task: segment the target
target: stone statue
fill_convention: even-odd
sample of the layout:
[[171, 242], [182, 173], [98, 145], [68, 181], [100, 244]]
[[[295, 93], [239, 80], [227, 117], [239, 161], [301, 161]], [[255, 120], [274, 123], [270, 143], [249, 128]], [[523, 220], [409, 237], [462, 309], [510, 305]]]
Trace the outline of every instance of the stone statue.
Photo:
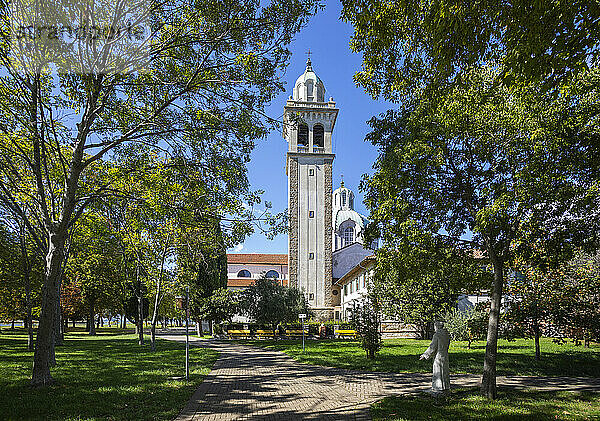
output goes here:
[[433, 365], [432, 389], [434, 394], [440, 394], [449, 392], [450, 388], [449, 369], [449, 360], [448, 353], [450, 341], [450, 336], [448, 331], [444, 326], [443, 322], [437, 321], [435, 324], [435, 333], [429, 347], [420, 357], [421, 360], [428, 359], [435, 354]]

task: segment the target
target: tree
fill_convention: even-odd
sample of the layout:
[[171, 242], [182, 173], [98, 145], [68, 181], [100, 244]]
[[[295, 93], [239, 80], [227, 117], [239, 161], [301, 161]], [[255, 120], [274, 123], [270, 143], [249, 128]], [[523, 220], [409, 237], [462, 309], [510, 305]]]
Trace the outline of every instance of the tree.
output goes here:
[[[1, 100], [0, 202], [17, 218], [21, 219], [45, 255], [46, 267], [32, 378], [33, 386], [53, 383], [50, 371], [54, 332], [59, 305], [59, 290], [69, 231], [90, 204], [113, 192], [112, 183], [123, 176], [123, 172], [115, 171], [105, 178], [97, 176], [98, 167], [124, 154], [164, 151], [202, 169], [205, 180], [228, 178], [227, 174], [216, 173], [208, 163], [213, 156], [237, 162], [242, 172], [254, 139], [262, 138], [273, 123], [264, 117], [264, 107], [283, 87], [279, 79], [290, 53], [286, 47], [317, 7], [316, 1], [274, 0], [265, 4], [230, 0], [224, 2], [154, 2], [149, 12], [143, 2], [132, 9], [119, 2], [96, 5], [91, 2], [78, 3], [81, 13], [69, 7], [42, 8], [33, 13], [25, 8], [22, 15], [9, 12], [9, 4], [2, 5], [3, 28], [20, 22], [27, 28], [30, 16], [39, 18], [42, 28], [57, 22], [68, 27], [126, 26], [128, 21], [142, 24], [149, 20], [147, 42], [135, 44], [125, 42], [126, 33], [119, 33], [121, 43], [109, 38], [94, 39], [92, 44], [76, 43], [61, 39], [56, 41], [57, 49], [52, 51], [33, 42], [18, 45], [24, 48], [33, 44], [32, 50], [21, 50], [11, 43], [11, 31], [3, 31], [0, 38]], [[82, 19], [73, 26], [73, 15]], [[42, 50], [46, 56], [36, 56]]]
[[237, 314], [241, 313], [242, 294], [238, 291], [225, 288], [218, 288], [208, 297], [204, 298], [200, 301], [198, 310], [197, 311], [201, 318], [201, 320], [209, 320], [211, 323], [216, 322], [229, 322]]
[[487, 317], [487, 313], [482, 308], [474, 307], [463, 309], [453, 308], [445, 314], [443, 318], [445, 327], [447, 328], [453, 340], [462, 341], [468, 341], [467, 348], [471, 349], [471, 344], [474, 339], [480, 339], [485, 337], [485, 330]]
[[555, 306], [560, 305], [562, 293], [559, 281], [550, 273], [545, 273], [533, 267], [517, 264], [518, 270], [512, 278], [508, 281], [505, 295], [504, 310], [502, 317], [504, 328], [503, 334], [509, 338], [518, 337], [534, 337], [535, 357], [537, 361], [541, 359], [540, 341], [543, 326], [551, 325], [556, 315]]
[[600, 339], [600, 253], [592, 254], [580, 253], [556, 272], [553, 277], [558, 277], [561, 294], [554, 306], [554, 319], [557, 326], [571, 338], [584, 341], [584, 346], [589, 347], [590, 341], [594, 339]]
[[424, 337], [428, 328], [434, 320], [452, 308], [459, 294], [466, 290], [478, 290], [485, 284], [490, 275], [481, 268], [481, 259], [475, 259], [469, 251], [458, 247], [453, 247], [446, 238], [430, 238], [428, 242], [422, 237], [420, 244], [405, 242], [403, 237], [390, 238], [387, 231], [385, 245], [377, 251], [377, 261], [371, 287], [384, 315], [390, 318], [418, 325]]
[[[467, 244], [471, 249], [484, 251], [493, 269], [494, 278], [491, 287], [491, 303], [481, 392], [492, 399], [496, 396], [495, 375], [499, 314], [507, 263], [514, 257], [515, 248], [533, 246], [518, 241], [528, 237], [537, 229], [544, 232], [548, 204], [588, 195], [594, 183], [583, 180], [572, 165], [565, 165], [564, 137], [556, 122], [547, 125], [538, 118], [542, 108], [556, 117], [578, 108], [554, 102], [551, 95], [543, 92], [535, 85], [509, 89], [496, 83], [498, 69], [470, 69], [462, 75], [461, 82], [452, 87], [443, 96], [429, 100], [424, 97], [413, 103], [404, 103], [402, 111], [389, 111], [384, 115], [369, 122], [373, 130], [366, 138], [380, 148], [380, 155], [374, 166], [376, 174], [365, 178], [366, 203], [384, 240], [395, 238], [406, 245], [426, 243], [433, 237], [445, 238], [456, 244]], [[597, 129], [592, 120], [582, 118], [592, 124], [590, 128], [579, 127], [582, 139], [586, 131], [592, 135]], [[570, 142], [570, 152], [578, 154], [586, 149], [576, 142]], [[570, 99], [575, 105], [580, 98], [576, 95]], [[570, 119], [562, 128], [567, 129], [574, 119]]]
[[100, 313], [105, 309], [116, 304], [117, 288], [117, 282], [115, 282], [119, 277], [119, 253], [117, 239], [106, 220], [100, 215], [94, 212], [89, 212], [77, 222], [75, 237], [66, 271], [71, 284], [69, 290], [78, 290], [80, 294], [87, 311], [90, 335], [96, 335], [95, 327], [96, 315]]
[[299, 314], [311, 314], [306, 298], [302, 292], [296, 288], [283, 286], [278, 281], [267, 278], [261, 278], [244, 291], [242, 306], [242, 310], [250, 319], [259, 324], [270, 324], [275, 332], [278, 324], [283, 323], [292, 323], [297, 322]]
[[435, 90], [459, 79], [465, 69], [475, 66], [498, 66], [501, 70], [497, 76], [506, 82], [544, 81], [547, 89], [560, 91], [560, 84], [597, 65], [600, 55], [600, 9], [597, 3], [584, 1], [560, 2], [546, 0], [533, 3], [526, 0], [507, 2], [490, 1], [478, 2], [385, 1], [369, 0], [360, 1], [342, 0], [342, 18], [354, 26], [351, 48], [363, 56], [363, 68], [355, 76], [355, 80], [374, 96], [382, 95], [389, 99], [417, 95], [424, 90]]
[[361, 345], [365, 351], [368, 359], [375, 359], [377, 353], [383, 345], [382, 334], [380, 328], [380, 310], [376, 300], [372, 296], [367, 296], [361, 304], [352, 313], [352, 321], [360, 339]]

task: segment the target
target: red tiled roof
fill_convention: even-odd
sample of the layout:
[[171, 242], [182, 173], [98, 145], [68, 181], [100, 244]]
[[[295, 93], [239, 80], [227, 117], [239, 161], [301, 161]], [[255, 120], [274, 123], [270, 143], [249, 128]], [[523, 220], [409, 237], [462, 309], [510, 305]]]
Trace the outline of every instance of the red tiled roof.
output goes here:
[[228, 264], [261, 264], [284, 265], [288, 264], [288, 254], [257, 254], [251, 253], [249, 254], [227, 254]]

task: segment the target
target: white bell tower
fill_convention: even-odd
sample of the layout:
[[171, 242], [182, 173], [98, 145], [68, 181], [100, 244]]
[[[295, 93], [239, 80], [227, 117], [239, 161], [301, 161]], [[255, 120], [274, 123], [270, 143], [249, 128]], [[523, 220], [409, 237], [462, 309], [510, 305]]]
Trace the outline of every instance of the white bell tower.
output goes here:
[[288, 204], [290, 229], [288, 258], [290, 286], [295, 286], [304, 291], [309, 304], [320, 318], [327, 319], [332, 318], [333, 308], [332, 285], [332, 164], [335, 157], [332, 148], [332, 134], [338, 112], [332, 97], [325, 103], [325, 87], [314, 71], [309, 56], [304, 73], [297, 80], [293, 89], [293, 95], [288, 99], [284, 108], [284, 120], [283, 136], [288, 143], [286, 171], [288, 176]]

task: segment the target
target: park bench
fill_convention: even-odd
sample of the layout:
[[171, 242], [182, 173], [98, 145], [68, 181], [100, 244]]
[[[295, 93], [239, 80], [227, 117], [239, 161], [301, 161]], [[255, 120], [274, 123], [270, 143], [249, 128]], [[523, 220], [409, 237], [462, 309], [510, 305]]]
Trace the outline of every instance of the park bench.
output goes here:
[[228, 329], [227, 334], [230, 339], [246, 339], [250, 338], [251, 334], [250, 330], [248, 329], [236, 329], [234, 330], [229, 330]]
[[[303, 333], [303, 329], [301, 328], [298, 328], [294, 329], [286, 329], [286, 333], [285, 334], [287, 337], [294, 338], [302, 337]], [[304, 335], [308, 337], [308, 329], [304, 329]]]
[[356, 331], [352, 329], [338, 329], [340, 330], [336, 330], [335, 335], [336, 338], [341, 339], [339, 338], [344, 339], [348, 338], [352, 339], [356, 339], [357, 335]]
[[275, 337], [273, 330], [257, 330], [256, 332], [258, 336], [259, 339], [274, 339]]

